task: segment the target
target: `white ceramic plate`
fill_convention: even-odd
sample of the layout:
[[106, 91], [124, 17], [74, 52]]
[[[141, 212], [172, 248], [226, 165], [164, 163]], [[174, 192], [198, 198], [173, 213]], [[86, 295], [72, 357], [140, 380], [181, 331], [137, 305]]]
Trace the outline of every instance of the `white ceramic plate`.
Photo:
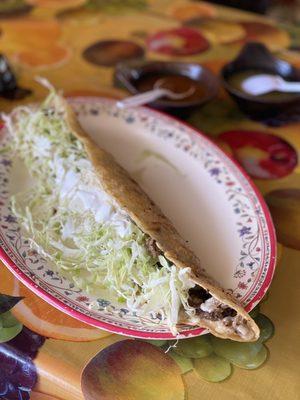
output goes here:
[[[273, 226], [266, 205], [252, 184], [239, 167], [211, 142], [196, 130], [170, 117], [146, 108], [123, 110], [117, 109], [114, 101], [101, 98], [78, 98], [70, 100], [82, 125], [99, 145], [113, 154], [118, 162], [125, 167], [169, 218], [200, 259], [205, 270], [237, 298], [249, 312], [259, 301], [269, 286], [274, 272], [276, 243]], [[0, 152], [0, 234], [1, 258], [11, 271], [24, 283], [41, 297], [64, 312], [92, 325], [114, 332], [137, 337], [152, 338], [171, 338], [172, 334], [154, 318], [149, 321], [141, 320], [103, 293], [98, 303], [103, 307], [98, 311], [91, 311], [87, 305], [96, 299], [77, 289], [67, 280], [52, 270], [43, 258], [30, 249], [28, 243], [22, 236], [17, 222], [9, 209], [9, 198], [12, 193], [27, 186], [30, 182], [18, 160]], [[183, 326], [179, 329], [184, 336], [194, 336], [204, 333], [203, 329]], [[0, 150], [9, 139], [3, 127], [0, 139]]]

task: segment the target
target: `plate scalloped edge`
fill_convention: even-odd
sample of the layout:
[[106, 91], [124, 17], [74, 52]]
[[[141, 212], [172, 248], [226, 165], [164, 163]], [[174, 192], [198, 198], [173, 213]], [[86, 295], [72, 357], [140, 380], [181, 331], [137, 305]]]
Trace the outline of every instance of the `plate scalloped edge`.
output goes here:
[[[269, 211], [263, 198], [248, 176], [235, 161], [221, 150], [209, 139], [200, 132], [183, 122], [160, 112], [143, 107], [131, 110], [116, 111], [113, 106], [115, 101], [104, 98], [75, 98], [70, 100], [78, 112], [88, 113], [92, 116], [96, 117], [103, 112], [114, 113], [116, 118], [123, 118], [124, 123], [132, 124], [137, 116], [148, 126], [151, 126], [152, 133], [155, 129], [155, 121], [162, 121], [179, 132], [179, 141], [176, 146], [186, 151], [194, 152], [200, 141], [207, 151], [207, 164], [210, 175], [218, 181], [231, 182], [233, 177], [240, 183], [250, 199], [257, 214], [258, 221], [262, 224], [261, 229], [262, 237], [265, 241], [267, 257], [264, 257], [261, 273], [253, 284], [250, 301], [246, 302], [245, 308], [248, 312], [261, 300], [271, 283], [275, 268], [276, 258], [276, 242], [275, 231]], [[23, 243], [16, 227], [17, 223], [10, 213], [3, 214], [3, 207], [8, 199], [8, 191], [2, 189], [0, 196], [0, 258], [9, 269], [27, 286], [36, 294], [52, 305], [64, 312], [88, 324], [116, 333], [134, 337], [158, 339], [175, 338], [170, 332], [157, 327], [152, 320], [152, 325], [145, 327], [142, 322], [137, 330], [131, 326], [137, 322], [132, 315], [130, 325], [126, 311], [120, 311], [117, 317], [111, 313], [109, 318], [87, 309], [87, 297], [73, 287], [70, 283], [51, 270], [44, 269], [44, 280], [35, 274], [29, 267], [36, 263], [36, 255], [28, 249], [29, 255], [22, 247]], [[0, 185], [5, 188], [8, 172], [11, 166], [10, 160], [0, 156]], [[181, 334], [185, 337], [196, 336], [206, 332], [201, 328], [195, 328], [185, 327]], [[19, 247], [15, 246], [15, 251], [9, 246], [9, 242], [3, 233], [3, 226], [10, 227], [15, 234], [8, 234]], [[65, 285], [58, 291], [53, 284], [49, 286], [49, 277]], [[217, 172], [220, 161], [225, 167], [222, 172]], [[191, 139], [188, 143], [181, 138], [186, 135]], [[210, 155], [216, 161], [217, 165], [209, 159]], [[103, 311], [107, 305], [103, 298]], [[228, 191], [232, 190], [232, 186], [228, 185]], [[44, 262], [40, 256], [40, 263]]]

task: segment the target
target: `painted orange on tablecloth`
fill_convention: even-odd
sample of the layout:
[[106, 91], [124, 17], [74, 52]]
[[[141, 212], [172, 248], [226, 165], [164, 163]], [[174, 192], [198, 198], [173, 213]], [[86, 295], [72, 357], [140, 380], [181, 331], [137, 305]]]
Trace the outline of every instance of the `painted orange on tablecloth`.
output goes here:
[[0, 23], [0, 27], [2, 34], [0, 41], [1, 51], [5, 53], [8, 57], [12, 57], [22, 63], [30, 67], [35, 67], [48, 66], [60, 63], [70, 56], [70, 50], [60, 43], [61, 28], [58, 22], [54, 20], [46, 20], [31, 18], [29, 17], [20, 19], [6, 20]]
[[180, 4], [176, 5], [176, 4], [173, 6], [168, 10], [170, 15], [176, 19], [181, 20], [179, 21], [184, 21], [196, 18], [207, 18], [214, 17], [216, 14], [216, 10], [213, 6], [206, 4]]
[[81, 384], [83, 393], [86, 400], [93, 400], [97, 399], [106, 400], [184, 400], [185, 396], [185, 390], [181, 375], [181, 371], [175, 361], [161, 349], [148, 343], [135, 340], [125, 340], [113, 344], [103, 350], [94, 357], [86, 366], [82, 374]]
[[200, 20], [193, 20], [188, 23], [188, 25], [194, 28], [199, 29], [210, 42], [216, 44], [226, 44], [235, 42], [244, 38], [246, 34], [245, 30], [240, 24], [229, 21], [225, 21], [216, 19], [212, 19], [204, 21]]
[[17, 280], [4, 266], [0, 264], [0, 271], [1, 291], [4, 293], [24, 297], [23, 301], [13, 308], [13, 313], [20, 322], [33, 331], [47, 337], [64, 340], [81, 342], [96, 340], [108, 336], [109, 333], [80, 322], [58, 310], [41, 299]]
[[[69, 9], [86, 0], [25, 0], [33, 5], [30, 20], [34, 21], [34, 29], [29, 29], [29, 15], [0, 21], [0, 49], [13, 61], [20, 60], [20, 78], [22, 83], [33, 90], [37, 98], [42, 95], [32, 81], [37, 69], [29, 67], [50, 66], [44, 73], [55, 85], [69, 91], [68, 95], [84, 95], [93, 96], [94, 87], [112, 88], [113, 70], [83, 63], [82, 57], [77, 57], [77, 49], [81, 50], [97, 40], [115, 39], [122, 40], [136, 40], [141, 45], [147, 35], [158, 30], [166, 30], [178, 27], [184, 21], [196, 18], [214, 20], [209, 14], [205, 17], [204, 4], [178, 0], [148, 0], [149, 8], [139, 15], [122, 15], [117, 6], [115, 15], [81, 7], [59, 16], [58, 25], [53, 16], [64, 9]], [[218, 398], [222, 389], [222, 400], [243, 397], [260, 398], [263, 392], [265, 400], [275, 398], [295, 399], [299, 390], [297, 371], [299, 371], [298, 338], [296, 332], [299, 327], [299, 319], [295, 318], [297, 303], [299, 251], [278, 245], [280, 265], [277, 269], [269, 299], [263, 305], [264, 311], [274, 319], [277, 332], [270, 343], [270, 357], [267, 367], [249, 373], [236, 368], [229, 382], [217, 385], [201, 380], [195, 371], [190, 371], [182, 376], [186, 390], [186, 396], [191, 400], [199, 399], [202, 392], [209, 399]], [[35, 361], [39, 377], [35, 391], [30, 394], [31, 400], [84, 400], [80, 388], [80, 375], [87, 361], [116, 340], [116, 334], [96, 341], [81, 343], [47, 339]], [[288, 245], [296, 248], [285, 232], [296, 232], [298, 210], [294, 193], [288, 192], [289, 197], [283, 200], [281, 189], [286, 196], [286, 189], [298, 189], [298, 165], [292, 174], [280, 179], [266, 180], [257, 179], [260, 190], [268, 194], [267, 200], [274, 215], [279, 236], [289, 240]], [[205, 62], [217, 75], [223, 64], [235, 57], [238, 46], [249, 40], [260, 41], [275, 50], [281, 50], [289, 45], [290, 41], [287, 33], [280, 29], [274, 30], [255, 24], [255, 15], [247, 26], [247, 38], [242, 38], [238, 44], [229, 44], [226, 36], [226, 45], [221, 46], [219, 41], [212, 42], [211, 50], [185, 60]], [[212, 137], [223, 131], [235, 129], [252, 130], [267, 130], [264, 126], [246, 119], [228, 99], [222, 91], [220, 97], [197, 112], [197, 125]], [[155, 366], [162, 376], [155, 389], [161, 389], [157, 399], [164, 397], [164, 391], [168, 394], [173, 388], [173, 383], [181, 381], [175, 377], [171, 382], [165, 375], [170, 373], [169, 363], [156, 361]], [[272, 132], [299, 150], [299, 126], [295, 122], [276, 129]], [[219, 18], [237, 23], [245, 19], [238, 16], [238, 12], [216, 6], [214, 10]], [[139, 358], [131, 367], [130, 373], [139, 365], [140, 380], [149, 386], [150, 396], [153, 383], [150, 376], [141, 374], [148, 371]], [[285, 58], [300, 67], [300, 60], [297, 52], [280, 52], [280, 58]], [[66, 51], [60, 36], [61, 28], [67, 37], [71, 57], [52, 48], [59, 47]], [[218, 137], [222, 149], [233, 155], [234, 149]], [[7, 280], [2, 278], [2, 266], [0, 265], [1, 293], [6, 288]], [[147, 59], [170, 59], [163, 55], [146, 54]], [[254, 149], [253, 156], [258, 161], [267, 154]], [[250, 150], [246, 148], [237, 153], [244, 159]], [[9, 109], [13, 104], [1, 100], [1, 107]], [[288, 288], [289, 296], [282, 296], [282, 287]], [[133, 37], [133, 29], [143, 34], [139, 37]], [[294, 225], [287, 225], [291, 216]], [[267, 385], [275, 376], [274, 385]], [[111, 20], [110, 25], [106, 27], [105, 20]], [[92, 88], [86, 92], [78, 89]], [[62, 314], [66, 322], [70, 318]], [[147, 357], [153, 352], [148, 350]], [[77, 42], [80, 36], [80, 47]], [[65, 60], [61, 68], [57, 68]], [[35, 297], [36, 303], [41, 301]]]

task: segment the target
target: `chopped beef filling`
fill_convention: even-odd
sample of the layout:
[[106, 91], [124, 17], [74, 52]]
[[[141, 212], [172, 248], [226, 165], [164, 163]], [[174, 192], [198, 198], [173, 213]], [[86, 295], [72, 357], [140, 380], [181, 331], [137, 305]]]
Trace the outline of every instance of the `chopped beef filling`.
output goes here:
[[156, 241], [150, 237], [146, 240], [146, 245], [151, 255], [155, 258], [162, 254], [159, 248], [158, 247], [157, 248]]
[[[224, 329], [230, 330], [247, 340], [251, 340], [253, 337], [253, 333], [247, 325], [247, 320], [241, 316], [232, 308], [226, 305], [215, 298], [206, 290], [197, 285], [189, 290], [189, 305], [195, 309], [196, 315], [203, 319], [211, 321], [216, 321], [216, 325], [219, 329], [220, 332], [224, 332]], [[220, 328], [220, 323], [223, 328]]]
[[219, 320], [228, 317], [234, 317], [238, 314], [233, 308], [221, 306], [223, 305], [217, 301], [215, 306], [213, 300], [211, 306], [212, 310], [211, 311], [206, 309], [206, 307], [202, 310], [201, 304], [205, 303], [208, 299], [212, 298], [209, 292], [199, 286], [195, 286], [195, 287], [189, 290], [189, 305], [196, 308], [196, 314], [203, 318], [213, 321]]
[[224, 309], [223, 308], [222, 317], [222, 318], [229, 317], [235, 317], [237, 314], [237, 312], [233, 309], [229, 307], [228, 307]]
[[190, 306], [196, 308], [197, 308], [205, 301], [211, 297], [212, 297], [206, 290], [199, 286], [195, 286], [189, 290], [189, 299], [188, 301]]
[[237, 315], [237, 312], [234, 310], [228, 307], [226, 308], [217, 308], [215, 311], [211, 312], [206, 312], [202, 310], [199, 307], [196, 311], [196, 314], [200, 316], [202, 318], [213, 321], [219, 320], [228, 317], [233, 317]]

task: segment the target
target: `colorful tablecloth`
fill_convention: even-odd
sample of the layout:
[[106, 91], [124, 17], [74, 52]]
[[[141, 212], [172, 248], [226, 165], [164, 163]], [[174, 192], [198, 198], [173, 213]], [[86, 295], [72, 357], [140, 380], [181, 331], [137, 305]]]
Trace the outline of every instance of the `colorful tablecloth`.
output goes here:
[[[189, 122], [210, 136], [226, 151], [235, 157], [253, 178], [269, 204], [278, 235], [278, 263], [273, 283], [266, 298], [253, 313], [263, 332], [258, 344], [238, 344], [226, 341], [215, 343], [204, 343], [202, 339], [188, 339], [183, 346], [172, 348], [166, 353], [170, 343], [150, 343], [128, 339], [87, 326], [58, 311], [40, 299], [16, 280], [4, 266], [0, 265], [0, 293], [25, 296], [5, 318], [0, 314], [0, 398], [45, 400], [64, 399], [143, 400], [216, 399], [271, 400], [280, 399], [293, 400], [300, 399], [300, 318], [298, 306], [300, 295], [300, 171], [298, 163], [300, 144], [300, 123], [271, 120], [268, 125], [248, 120], [222, 90], [218, 97], [191, 115]], [[7, 111], [16, 105], [40, 100], [46, 92], [33, 78], [38, 75], [45, 77], [69, 96], [79, 95], [121, 97], [126, 93], [113, 86], [113, 73], [116, 62], [132, 58], [155, 60], [179, 60], [201, 62], [217, 74], [223, 65], [234, 58], [243, 44], [252, 40], [263, 42], [280, 57], [300, 66], [300, 55], [289, 50], [293, 37], [276, 23], [257, 16], [200, 2], [161, 0], [11, 0], [0, 2], [0, 49], [9, 59], [17, 75], [20, 86], [31, 90], [31, 94], [20, 100], [0, 99], [0, 111]], [[21, 331], [14, 339], [6, 342], [9, 327]]]

